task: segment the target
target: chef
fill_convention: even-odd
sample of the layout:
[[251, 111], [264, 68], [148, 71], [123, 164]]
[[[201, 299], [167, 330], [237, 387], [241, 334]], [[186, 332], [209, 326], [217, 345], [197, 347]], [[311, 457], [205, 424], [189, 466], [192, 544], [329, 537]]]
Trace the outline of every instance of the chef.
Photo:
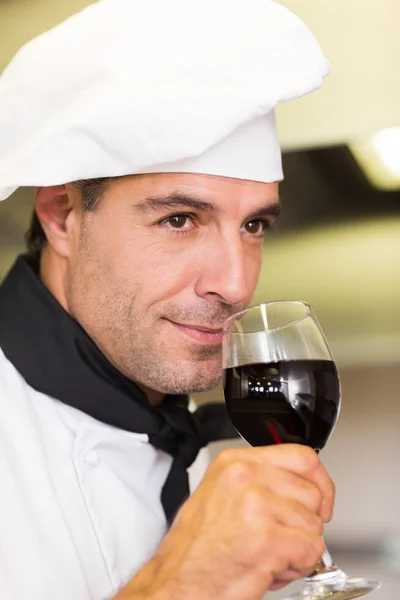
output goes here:
[[[5, 600], [173, 600], [254, 600], [309, 572], [323, 553], [322, 528], [331, 515], [334, 494], [331, 480], [313, 451], [296, 445], [224, 451], [205, 471], [204, 454], [208, 442], [232, 435], [223, 407], [191, 411], [187, 395], [213, 388], [221, 378], [222, 324], [227, 317], [249, 305], [259, 276], [264, 239], [279, 213], [278, 183], [282, 178], [281, 154], [275, 126], [274, 106], [318, 89], [329, 67], [310, 30], [283, 6], [269, 0], [204, 0], [199, 4], [184, 0], [102, 0], [23, 46], [0, 77], [0, 200], [5, 200], [21, 185], [35, 188], [35, 206], [24, 255], [19, 256], [0, 287], [0, 597]], [[190, 498], [188, 469], [196, 469], [202, 480]]]

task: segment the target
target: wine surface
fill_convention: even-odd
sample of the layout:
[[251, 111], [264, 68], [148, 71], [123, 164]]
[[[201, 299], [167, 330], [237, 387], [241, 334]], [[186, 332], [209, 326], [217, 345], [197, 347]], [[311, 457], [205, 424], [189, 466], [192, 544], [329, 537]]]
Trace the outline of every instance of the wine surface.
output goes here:
[[224, 390], [225, 400], [233, 425], [244, 439], [253, 446], [259, 446], [283, 443], [295, 443], [307, 445], [317, 450], [322, 449], [326, 443], [338, 417], [340, 401], [340, 382], [334, 361], [314, 360], [294, 360], [278, 362], [246, 365], [225, 370], [224, 377]]

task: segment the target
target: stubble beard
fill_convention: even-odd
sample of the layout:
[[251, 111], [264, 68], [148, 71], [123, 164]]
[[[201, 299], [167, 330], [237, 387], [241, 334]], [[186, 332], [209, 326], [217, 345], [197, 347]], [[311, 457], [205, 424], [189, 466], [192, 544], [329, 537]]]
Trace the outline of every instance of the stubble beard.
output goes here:
[[[212, 346], [187, 342], [185, 359], [174, 360], [168, 346], [159, 347], [157, 343], [156, 325], [153, 332], [142, 332], [141, 339], [135, 338], [135, 331], [132, 331], [131, 348], [135, 348], [135, 343], [142, 347], [142, 352], [133, 352], [131, 364], [130, 377], [149, 388], [167, 394], [186, 394], [202, 392], [214, 389], [222, 379], [222, 345]], [[174, 322], [193, 323], [200, 325], [220, 327], [225, 320], [235, 312], [232, 307], [226, 305], [214, 308], [202, 308], [190, 307], [180, 308], [175, 305], [169, 304], [163, 306], [162, 316], [158, 315], [159, 319], [166, 318]]]
[[[117, 303], [110, 300], [97, 307], [97, 315], [95, 320], [85, 319], [78, 309], [74, 315], [94, 342], [113, 366], [126, 377], [138, 384], [155, 391], [167, 394], [188, 394], [211, 390], [217, 386], [222, 376], [222, 346], [202, 346], [188, 342], [185, 359], [175, 359], [168, 345], [158, 345], [157, 325], [141, 329], [133, 325], [137, 323], [143, 323], [140, 313], [136, 308], [134, 300], [129, 308]], [[101, 330], [95, 325], [102, 323]]]
[[[150, 389], [167, 394], [186, 394], [211, 390], [217, 386], [222, 376], [222, 346], [202, 346], [188, 341], [185, 359], [174, 359], [171, 350], [167, 344], [158, 343], [158, 324], [164, 318], [177, 322], [190, 323], [214, 327], [219, 327], [234, 311], [232, 306], [222, 304], [211, 306], [199, 300], [198, 306], [181, 307], [171, 302], [163, 303], [159, 314], [153, 315], [152, 322], [144, 326], [145, 318], [133, 294], [127, 299], [126, 292], [129, 287], [128, 282], [123, 280], [104, 281], [104, 261], [88, 260], [93, 254], [86, 244], [84, 251], [83, 269], [78, 274], [70, 290], [69, 301], [72, 316], [78, 321], [113, 366], [129, 379]], [[87, 288], [87, 281], [91, 281], [94, 287], [90, 292]]]
[[152, 390], [167, 394], [187, 394], [207, 391], [216, 387], [222, 378], [222, 351], [221, 347], [200, 346], [188, 345], [187, 350], [187, 358], [174, 359], [168, 347], [158, 347], [156, 334], [151, 335], [147, 332], [142, 332], [138, 339], [137, 332], [133, 331], [132, 335], [130, 360], [123, 367], [128, 377], [138, 383]]

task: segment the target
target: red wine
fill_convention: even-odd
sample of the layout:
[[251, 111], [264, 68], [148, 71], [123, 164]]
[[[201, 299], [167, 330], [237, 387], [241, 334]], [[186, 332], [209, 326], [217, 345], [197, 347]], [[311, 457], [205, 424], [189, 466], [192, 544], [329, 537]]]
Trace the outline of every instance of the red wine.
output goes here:
[[253, 446], [259, 446], [283, 443], [296, 443], [306, 445], [318, 450], [322, 449], [327, 441], [337, 419], [340, 400], [340, 382], [334, 361], [314, 360], [293, 360], [259, 364], [253, 364], [227, 369], [225, 372], [224, 387], [225, 400], [233, 425], [244, 439]]

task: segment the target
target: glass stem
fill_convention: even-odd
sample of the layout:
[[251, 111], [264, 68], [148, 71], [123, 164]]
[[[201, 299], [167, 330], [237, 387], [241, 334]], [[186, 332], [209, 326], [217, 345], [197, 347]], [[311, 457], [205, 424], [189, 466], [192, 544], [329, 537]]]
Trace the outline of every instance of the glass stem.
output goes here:
[[321, 559], [315, 566], [312, 572], [305, 580], [308, 583], [316, 582], [332, 578], [338, 579], [346, 576], [335, 564], [332, 559], [327, 549], [325, 547], [325, 551]]

